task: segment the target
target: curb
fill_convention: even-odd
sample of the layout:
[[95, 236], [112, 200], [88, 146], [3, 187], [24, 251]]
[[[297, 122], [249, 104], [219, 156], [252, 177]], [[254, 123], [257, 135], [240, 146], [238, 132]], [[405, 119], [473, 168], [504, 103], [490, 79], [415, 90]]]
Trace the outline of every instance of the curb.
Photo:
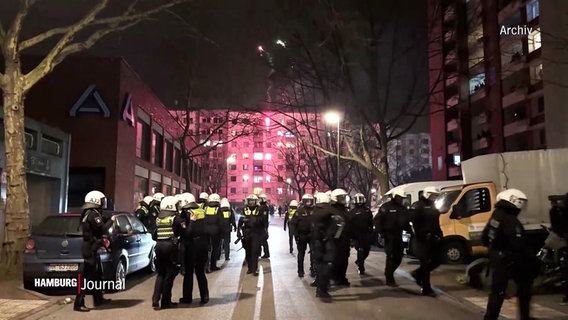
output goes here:
[[[39, 298], [39, 300], [44, 300], [47, 302], [43, 305], [28, 311], [24, 312], [13, 317], [10, 319], [30, 319], [31, 316], [31, 319], [40, 319], [44, 316], [49, 314], [58, 309], [62, 308], [65, 304], [60, 301], [65, 300], [58, 297], [54, 297], [48, 296], [38, 292], [32, 290], [28, 290], [23, 287], [23, 285], [18, 285], [20, 286], [16, 286], [17, 289]], [[42, 316], [38, 317], [32, 317], [42, 313]], [[45, 311], [49, 310], [49, 312]]]
[[55, 298], [43, 294], [32, 290], [25, 289], [23, 286], [24, 285], [18, 285], [16, 288], [27, 293], [35, 296], [43, 300], [51, 300]]

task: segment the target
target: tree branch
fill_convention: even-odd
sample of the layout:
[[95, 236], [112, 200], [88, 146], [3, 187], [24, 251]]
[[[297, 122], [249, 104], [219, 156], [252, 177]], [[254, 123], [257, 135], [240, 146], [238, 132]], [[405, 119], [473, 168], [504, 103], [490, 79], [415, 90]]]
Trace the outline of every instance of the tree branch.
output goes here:
[[0, 18], [0, 51], [4, 52], [3, 51], [5, 47], [6, 33], [6, 32], [4, 28], [2, 20]]
[[18, 60], [18, 44], [20, 35], [25, 18], [29, 12], [29, 9], [34, 5], [37, 0], [21, 0], [19, 8], [9, 29], [6, 34], [6, 31], [4, 37], [5, 40], [1, 42], [4, 43], [4, 58], [12, 60]]

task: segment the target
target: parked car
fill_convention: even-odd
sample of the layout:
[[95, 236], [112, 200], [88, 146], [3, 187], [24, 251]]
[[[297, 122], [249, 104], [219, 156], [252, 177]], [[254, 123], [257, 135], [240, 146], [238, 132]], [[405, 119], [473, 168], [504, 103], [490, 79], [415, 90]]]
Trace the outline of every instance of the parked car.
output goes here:
[[[80, 271], [83, 261], [81, 251], [82, 241], [81, 214], [70, 213], [48, 216], [39, 226], [33, 229], [31, 235], [26, 244], [23, 266], [23, 276], [25, 288], [34, 289], [34, 278], [75, 278]], [[105, 211], [103, 215], [116, 216], [115, 222], [107, 242], [108, 250], [103, 247], [99, 249], [104, 279], [111, 280], [124, 280], [126, 275], [145, 268], [150, 272], [155, 272], [154, 253], [155, 243], [152, 239], [151, 235], [138, 218], [129, 213], [123, 212]]]

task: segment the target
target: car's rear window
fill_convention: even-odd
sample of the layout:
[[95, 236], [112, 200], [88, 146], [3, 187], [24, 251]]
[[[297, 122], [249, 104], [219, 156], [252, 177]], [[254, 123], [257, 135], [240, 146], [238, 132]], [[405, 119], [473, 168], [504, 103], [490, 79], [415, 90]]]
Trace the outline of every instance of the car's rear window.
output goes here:
[[36, 235], [49, 236], [81, 236], [82, 234], [80, 223], [80, 216], [48, 216], [32, 233]]

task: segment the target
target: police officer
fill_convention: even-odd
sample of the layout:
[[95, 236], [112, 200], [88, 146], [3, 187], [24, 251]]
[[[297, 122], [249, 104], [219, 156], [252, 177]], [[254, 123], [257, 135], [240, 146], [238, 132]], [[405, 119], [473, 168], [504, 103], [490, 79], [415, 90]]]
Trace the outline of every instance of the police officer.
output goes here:
[[316, 266], [316, 279], [311, 285], [317, 287], [315, 296], [326, 300], [332, 297], [328, 294], [331, 268], [332, 262], [334, 261], [335, 251], [334, 237], [337, 231], [335, 222], [332, 216], [332, 211], [330, 205], [330, 199], [327, 193], [318, 193], [316, 196], [316, 204], [312, 216], [312, 224], [311, 228], [312, 242], [312, 252]]
[[174, 281], [179, 271], [178, 262], [178, 243], [180, 235], [184, 232], [183, 227], [177, 218], [179, 210], [178, 205], [178, 201], [174, 196], [163, 197], [160, 203], [160, 212], [156, 221], [156, 228], [152, 234], [152, 238], [156, 241], [155, 254], [156, 252], [156, 265], [157, 275], [152, 300], [152, 306], [155, 310], [171, 308], [178, 304], [171, 302]]
[[[568, 242], [568, 192], [561, 201], [555, 202], [549, 212], [552, 232], [562, 239], [564, 243]], [[568, 247], [559, 248], [558, 252], [564, 285], [564, 295], [562, 301], [563, 305], [568, 303]]]
[[380, 234], [385, 240], [385, 244], [386, 262], [385, 269], [386, 285], [393, 287], [397, 286], [394, 277], [394, 272], [401, 264], [404, 252], [402, 236], [403, 231], [408, 226], [409, 218], [407, 209], [403, 204], [405, 196], [402, 191], [396, 190], [392, 194], [392, 199], [381, 206], [374, 222]]
[[365, 196], [361, 193], [356, 193], [353, 198], [353, 202], [354, 206], [350, 212], [351, 225], [350, 232], [350, 237], [354, 240], [357, 253], [357, 258], [356, 263], [358, 267], [359, 274], [365, 274], [365, 265], [364, 267], [365, 260], [368, 256], [370, 251], [371, 237], [373, 233], [373, 216], [371, 211], [367, 205]]
[[137, 218], [142, 222], [147, 229], [154, 228], [155, 226], [155, 218], [150, 215], [151, 206], [153, 199], [151, 196], [147, 196], [143, 198], [143, 200], [139, 202], [139, 204], [134, 213]]
[[153, 232], [156, 227], [156, 219], [159, 215], [161, 210], [160, 209], [160, 204], [162, 200], [165, 196], [161, 193], [156, 193], [152, 196], [153, 200], [150, 205], [150, 216], [148, 219], [149, 226], [147, 226], [149, 232]]
[[266, 236], [266, 231], [265, 218], [261, 216], [258, 202], [259, 198], [255, 195], [249, 195], [246, 199], [246, 205], [243, 216], [239, 219], [237, 233], [243, 244], [243, 248], [245, 249], [245, 259], [248, 267], [247, 274], [253, 273], [256, 277], [258, 274], [258, 260], [260, 253], [262, 243]]
[[179, 303], [192, 304], [194, 278], [194, 274], [197, 279], [201, 300], [201, 304], [203, 305], [209, 302], [209, 296], [208, 283], [205, 271], [208, 256], [209, 238], [205, 222], [205, 214], [196, 202], [195, 197], [189, 193], [184, 193], [181, 197], [181, 217], [185, 219], [187, 227], [182, 235], [185, 248], [184, 262], [185, 270], [182, 293], [182, 297]]
[[346, 277], [346, 274], [348, 266], [348, 261], [350, 254], [350, 241], [349, 234], [347, 231], [350, 223], [346, 206], [348, 193], [342, 189], [336, 189], [331, 192], [330, 201], [331, 199], [331, 208], [334, 221], [338, 229], [334, 237], [336, 252], [334, 261], [332, 267], [332, 277], [335, 281], [336, 285], [345, 286], [349, 286], [350, 284]]
[[230, 250], [231, 234], [231, 230], [236, 230], [236, 222], [234, 213], [227, 198], [223, 198], [220, 205], [221, 209], [219, 215], [220, 213], [220, 234], [222, 243], [221, 247], [225, 257], [225, 261], [230, 261]]
[[217, 266], [217, 262], [220, 256], [220, 246], [221, 238], [220, 229], [221, 217], [220, 213], [221, 213], [220, 207], [221, 197], [217, 193], [213, 193], [209, 195], [207, 204], [205, 208], [205, 220], [210, 238], [209, 269], [211, 271], [216, 271], [221, 269]]
[[421, 286], [421, 295], [435, 296], [430, 283], [430, 273], [440, 265], [441, 245], [443, 237], [443, 233], [440, 227], [439, 218], [440, 212], [434, 207], [434, 202], [440, 191], [435, 187], [426, 187], [423, 192], [419, 200], [412, 205], [411, 215], [412, 229], [417, 248], [415, 253], [420, 262], [420, 266], [410, 274], [416, 279], [417, 284]]
[[483, 231], [482, 238], [484, 245], [489, 248], [490, 267], [492, 271], [492, 284], [484, 320], [498, 320], [509, 278], [513, 279], [517, 286], [517, 296], [521, 320], [530, 320], [530, 306], [532, 283], [538, 272], [539, 267], [536, 256], [532, 254], [528, 248], [525, 237], [525, 231], [522, 224], [518, 219], [518, 215], [526, 205], [528, 200], [525, 194], [517, 189], [509, 189], [498, 193], [494, 211], [490, 220]]
[[289, 208], [285, 216], [284, 223], [284, 231], [286, 231], [288, 225], [289, 245], [289, 251], [291, 255], [293, 252], [293, 247], [294, 233], [293, 229], [290, 225], [289, 222], [291, 221], [295, 214], [298, 209], [298, 201], [294, 200], [292, 200], [289, 205]]
[[265, 221], [263, 222], [266, 227], [265, 235], [266, 235], [265, 239], [262, 242], [262, 250], [264, 254], [263, 253], [262, 259], [266, 259], [270, 258], [270, 253], [269, 249], [268, 240], [267, 242], [269, 236], [268, 232], [269, 222], [269, 213], [270, 211], [268, 205], [268, 200], [266, 195], [265, 194], [261, 194], [258, 198], [259, 198], [259, 214], [263, 217]]
[[[102, 210], [106, 208], [106, 197], [101, 191], [90, 191], [85, 197], [81, 221], [82, 231], [83, 237], [82, 254], [84, 261], [81, 277], [84, 281], [97, 280], [102, 280], [102, 273], [100, 257], [98, 254], [98, 250], [105, 245], [102, 238], [112, 225], [115, 219], [115, 215], [108, 219], [102, 216]], [[76, 297], [74, 307], [74, 311], [87, 312], [91, 310], [85, 306], [85, 291], [83, 290]], [[93, 290], [92, 293], [95, 307], [99, 306], [111, 300], [105, 299], [101, 290]]]
[[[314, 205], [314, 197], [310, 194], [304, 194], [301, 199], [302, 203], [295, 214], [294, 213], [288, 223], [289, 229], [294, 230], [294, 235], [298, 252], [297, 259], [297, 271], [300, 278], [304, 277], [304, 260], [307, 247], [310, 240], [311, 217]], [[310, 274], [313, 278], [315, 275], [313, 259], [313, 256], [310, 252]]]

